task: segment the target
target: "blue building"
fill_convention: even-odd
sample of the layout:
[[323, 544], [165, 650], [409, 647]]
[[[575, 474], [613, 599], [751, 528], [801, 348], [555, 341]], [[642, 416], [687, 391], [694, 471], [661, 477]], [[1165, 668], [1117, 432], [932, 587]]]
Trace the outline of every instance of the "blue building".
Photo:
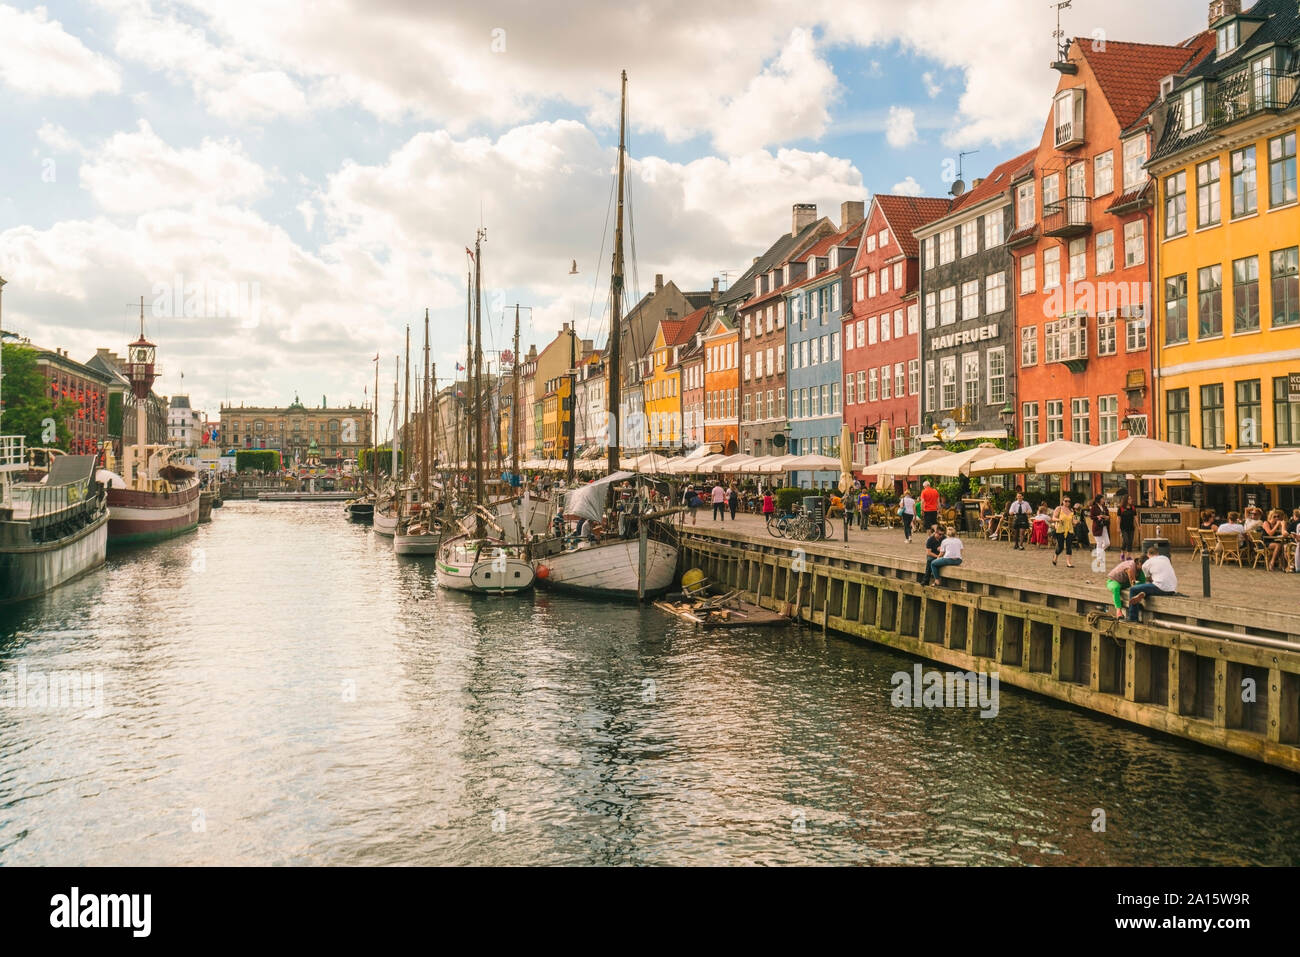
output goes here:
[[[802, 255], [807, 263], [806, 278], [787, 293], [787, 410], [791, 455], [819, 454], [839, 458], [842, 426], [841, 316], [851, 311], [849, 275], [864, 222], [859, 220], [841, 232], [819, 242]], [[794, 485], [807, 488], [837, 488], [841, 471], [837, 469], [791, 472]]]

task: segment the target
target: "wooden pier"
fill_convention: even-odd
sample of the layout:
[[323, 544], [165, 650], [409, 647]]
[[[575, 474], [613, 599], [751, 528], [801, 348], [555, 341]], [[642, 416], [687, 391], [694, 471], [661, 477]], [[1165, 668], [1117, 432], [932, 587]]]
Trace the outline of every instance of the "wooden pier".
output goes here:
[[1011, 561], [991, 570], [966, 566], [945, 568], [942, 587], [919, 584], [920, 560], [873, 552], [869, 538], [854, 544], [798, 544], [731, 527], [685, 527], [682, 531], [682, 568], [699, 567], [718, 586], [741, 589], [762, 607], [790, 613], [814, 626], [889, 646], [954, 670], [998, 673], [1000, 682], [1295, 772], [1300, 772], [1300, 614], [1280, 599], [1277, 608], [1243, 608], [1195, 598], [1157, 597], [1149, 602], [1142, 625], [1097, 615], [1098, 599], [1062, 583], [1037, 581], [1014, 572]]

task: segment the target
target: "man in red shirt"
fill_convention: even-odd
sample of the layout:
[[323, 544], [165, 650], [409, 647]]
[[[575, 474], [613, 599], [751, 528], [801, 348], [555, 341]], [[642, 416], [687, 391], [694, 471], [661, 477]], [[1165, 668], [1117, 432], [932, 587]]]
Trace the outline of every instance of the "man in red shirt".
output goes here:
[[920, 496], [920, 501], [923, 514], [923, 527], [927, 529], [938, 523], [939, 499], [939, 494], [936, 489], [932, 487], [929, 481], [925, 481]]

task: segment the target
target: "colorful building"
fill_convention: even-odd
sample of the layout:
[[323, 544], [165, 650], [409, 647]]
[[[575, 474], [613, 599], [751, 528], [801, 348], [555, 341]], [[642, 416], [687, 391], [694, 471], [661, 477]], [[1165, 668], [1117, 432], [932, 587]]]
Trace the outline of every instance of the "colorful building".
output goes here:
[[721, 452], [729, 455], [737, 453], [739, 432], [739, 336], [736, 328], [723, 309], [714, 309], [708, 321], [708, 330], [703, 339], [704, 363], [704, 439], [706, 443], [718, 444]]
[[[1087, 444], [1101, 444], [1131, 435], [1148, 435], [1151, 412], [1152, 351], [1148, 327], [1152, 248], [1152, 189], [1144, 166], [1151, 150], [1151, 105], [1158, 97], [1162, 78], [1190, 69], [1204, 56], [1213, 34], [1202, 34], [1183, 45], [1170, 46], [1075, 39], [1055, 67], [1061, 74], [1045, 128], [1035, 155], [1032, 171], [1016, 181], [1016, 224], [1007, 244], [1014, 258], [1021, 437], [1026, 444], [1062, 438]], [[1080, 475], [1074, 479], [1083, 493], [1094, 488], [1092, 476]]]
[[897, 457], [916, 448], [921, 435], [920, 398], [921, 384], [919, 355], [918, 244], [913, 231], [947, 213], [950, 200], [938, 198], [878, 195], [872, 201], [850, 274], [853, 289], [852, 306], [844, 320], [844, 349], [845, 419], [855, 438], [854, 469], [864, 476], [874, 476], [870, 466], [885, 458]]
[[680, 320], [662, 320], [658, 327], [649, 357], [652, 367], [644, 383], [647, 421], [647, 444], [648, 448], [669, 451], [682, 449], [685, 439], [681, 367], [679, 362], [681, 351], [692, 343], [702, 323], [706, 321], [710, 310], [707, 306], [696, 310]]
[[109, 402], [112, 377], [100, 368], [71, 359], [66, 350], [57, 348], [53, 350], [35, 349], [35, 365], [45, 379], [49, 397], [56, 407], [64, 401], [71, 401], [76, 407], [65, 420], [69, 435], [67, 451], [72, 454], [92, 454], [109, 435]]
[[[1297, 130], [1300, 120], [1296, 66], [1300, 43], [1300, 13], [1290, 0], [1262, 0], [1243, 15], [1238, 2], [1213, 4], [1209, 26], [1215, 39], [1214, 52], [1183, 77], [1171, 77], [1162, 88], [1162, 102], [1155, 112], [1158, 141], [1148, 168], [1156, 181], [1160, 231], [1155, 342], [1158, 375], [1159, 437], [1212, 449], [1261, 452], [1300, 447], [1300, 205], [1297, 194]], [[1169, 489], [1174, 501], [1197, 493], [1229, 498], [1197, 503], [1235, 509], [1237, 488]], [[1255, 491], [1258, 504], [1295, 507], [1295, 488], [1283, 488], [1278, 502], [1269, 501], [1267, 489]]]

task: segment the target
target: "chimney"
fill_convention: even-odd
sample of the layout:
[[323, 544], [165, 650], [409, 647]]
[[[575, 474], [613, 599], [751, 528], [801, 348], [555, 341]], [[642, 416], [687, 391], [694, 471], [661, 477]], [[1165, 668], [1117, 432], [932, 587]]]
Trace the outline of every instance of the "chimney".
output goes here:
[[1211, 27], [1219, 20], [1225, 17], [1240, 14], [1242, 6], [1240, 0], [1211, 0], [1209, 7], [1208, 22]]
[[973, 189], [979, 186], [984, 180], [984, 178], [974, 178], [972, 182], [971, 188]]
[[863, 201], [849, 201], [841, 204], [840, 230], [843, 231], [855, 225], [863, 219], [865, 214], [865, 205]]
[[817, 220], [817, 204], [794, 204], [792, 208], [792, 236], [798, 235], [802, 230]]
[[712, 287], [710, 295], [710, 302], [716, 302], [719, 297], [719, 277], [714, 277], [712, 281]]
[[663, 291], [663, 274], [655, 274], [655, 293], [657, 294]]

